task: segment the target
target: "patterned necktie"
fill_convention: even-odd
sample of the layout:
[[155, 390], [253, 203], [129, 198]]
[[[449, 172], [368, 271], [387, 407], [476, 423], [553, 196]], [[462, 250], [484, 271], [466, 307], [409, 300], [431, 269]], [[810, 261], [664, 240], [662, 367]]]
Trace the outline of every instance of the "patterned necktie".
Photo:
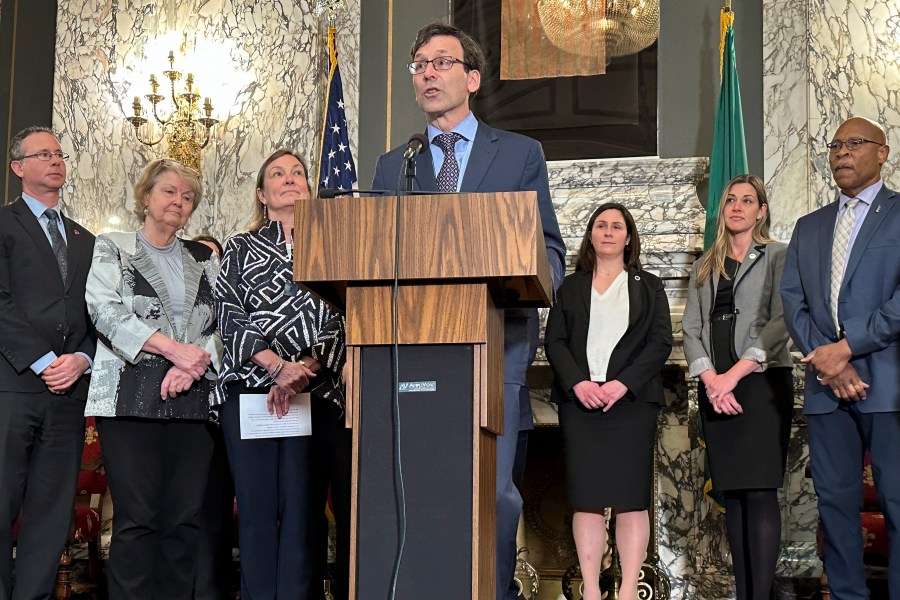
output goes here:
[[455, 152], [455, 145], [458, 140], [463, 139], [462, 135], [455, 132], [443, 133], [436, 136], [432, 143], [442, 149], [444, 156], [444, 160], [437, 177], [437, 190], [445, 192], [456, 192], [460, 172], [459, 165], [456, 159]]
[[846, 256], [851, 234], [856, 220], [855, 208], [861, 200], [854, 198], [845, 205], [845, 209], [838, 221], [835, 231], [831, 257], [831, 312], [836, 328], [840, 331], [838, 316], [839, 295], [846, 264]]
[[49, 208], [45, 210], [44, 215], [49, 219], [48, 230], [52, 249], [55, 255], [63, 282], [65, 282], [67, 277], [67, 264], [68, 260], [66, 244], [59, 230], [59, 216], [56, 210]]

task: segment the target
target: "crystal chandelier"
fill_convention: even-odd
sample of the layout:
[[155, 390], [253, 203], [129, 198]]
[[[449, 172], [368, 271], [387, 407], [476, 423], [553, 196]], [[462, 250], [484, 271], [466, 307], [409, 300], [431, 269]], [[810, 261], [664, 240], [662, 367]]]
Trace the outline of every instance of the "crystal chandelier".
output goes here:
[[[140, 97], [135, 96], [133, 104], [134, 116], [125, 118], [133, 125], [136, 138], [141, 143], [148, 146], [155, 146], [166, 138], [168, 146], [168, 156], [200, 172], [200, 151], [207, 146], [212, 136], [212, 128], [219, 120], [212, 118], [213, 108], [209, 97], [205, 98], [201, 111], [199, 90], [195, 87], [193, 74], [188, 73], [184, 79], [184, 90], [176, 95], [176, 82], [182, 79], [182, 73], [174, 68], [174, 53], [170, 51], [168, 55], [169, 68], [161, 73], [168, 81], [170, 110], [167, 116], [160, 116], [160, 105], [167, 97], [159, 93], [160, 84], [154, 73], [150, 75], [151, 93], [143, 96], [151, 105], [146, 118]], [[154, 139], [153, 129], [160, 128], [159, 136]]]
[[538, 14], [545, 35], [550, 42], [565, 52], [584, 55], [590, 44], [584, 44], [583, 35], [597, 33], [605, 45], [607, 62], [613, 57], [635, 54], [651, 45], [659, 36], [659, 0], [537, 0]]

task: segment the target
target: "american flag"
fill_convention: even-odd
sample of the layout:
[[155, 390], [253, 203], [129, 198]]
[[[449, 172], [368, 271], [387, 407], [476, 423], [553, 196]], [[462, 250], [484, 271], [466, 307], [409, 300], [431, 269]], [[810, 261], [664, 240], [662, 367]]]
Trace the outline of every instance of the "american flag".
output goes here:
[[322, 135], [322, 149], [319, 165], [319, 188], [336, 188], [351, 189], [357, 181], [355, 165], [349, 145], [348, 126], [345, 113], [342, 85], [335, 44], [335, 30], [332, 26], [328, 33], [328, 46], [330, 53], [330, 69], [326, 111]]

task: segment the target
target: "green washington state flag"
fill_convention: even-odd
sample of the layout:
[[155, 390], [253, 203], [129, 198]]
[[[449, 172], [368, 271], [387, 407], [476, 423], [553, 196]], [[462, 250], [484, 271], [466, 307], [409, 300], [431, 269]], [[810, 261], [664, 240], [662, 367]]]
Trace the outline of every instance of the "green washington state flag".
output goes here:
[[710, 173], [704, 242], [704, 250], [709, 248], [715, 240], [717, 218], [721, 196], [727, 183], [735, 176], [748, 172], [747, 157], [738, 76], [736, 66], [733, 25], [734, 13], [727, 9], [722, 9], [721, 22], [723, 37], [721, 48], [721, 85], [717, 109], [713, 143], [710, 158]]

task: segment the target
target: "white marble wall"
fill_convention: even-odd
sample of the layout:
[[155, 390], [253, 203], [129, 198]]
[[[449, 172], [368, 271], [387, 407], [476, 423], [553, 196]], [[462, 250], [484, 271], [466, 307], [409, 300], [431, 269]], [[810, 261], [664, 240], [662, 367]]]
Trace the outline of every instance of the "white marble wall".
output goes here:
[[765, 175], [773, 205], [774, 233], [779, 239], [788, 240], [796, 219], [834, 199], [835, 193], [824, 146], [841, 122], [850, 116], [859, 115], [879, 121], [888, 130], [888, 142], [893, 151], [882, 172], [887, 183], [895, 190], [900, 184], [900, 24], [900, 4], [895, 0], [799, 0], [788, 2], [765, 0], [763, 26], [764, 69]]
[[[297, 149], [312, 162], [318, 162], [319, 105], [325, 90], [315, 64], [323, 43], [312, 0], [176, 0], [174, 16], [166, 12], [167, 3], [148, 0], [60, 0], [58, 9], [56, 71], [53, 126], [61, 135], [62, 147], [72, 156], [64, 196], [67, 212], [93, 231], [136, 228], [138, 222], [130, 211], [133, 184], [143, 167], [163, 152], [137, 144], [129, 133], [132, 97], [148, 93], [146, 55], [169, 31], [186, 32], [204, 42], [218, 44], [222, 49], [211, 64], [199, 65], [194, 73], [202, 95], [212, 95], [217, 117], [221, 120], [212, 143], [202, 154], [202, 172], [206, 196], [185, 229], [186, 236], [206, 232], [223, 239], [244, 227], [249, 214], [256, 174], [264, 158], [275, 148], [286, 146]], [[353, 152], [357, 149], [355, 123], [358, 119], [358, 85], [360, 0], [348, 0], [346, 13], [338, 22], [338, 45]], [[204, 82], [225, 73], [231, 81], [245, 82], [237, 89], [220, 97], [204, 92]], [[157, 60], [151, 65], [158, 77], [163, 65]]]

